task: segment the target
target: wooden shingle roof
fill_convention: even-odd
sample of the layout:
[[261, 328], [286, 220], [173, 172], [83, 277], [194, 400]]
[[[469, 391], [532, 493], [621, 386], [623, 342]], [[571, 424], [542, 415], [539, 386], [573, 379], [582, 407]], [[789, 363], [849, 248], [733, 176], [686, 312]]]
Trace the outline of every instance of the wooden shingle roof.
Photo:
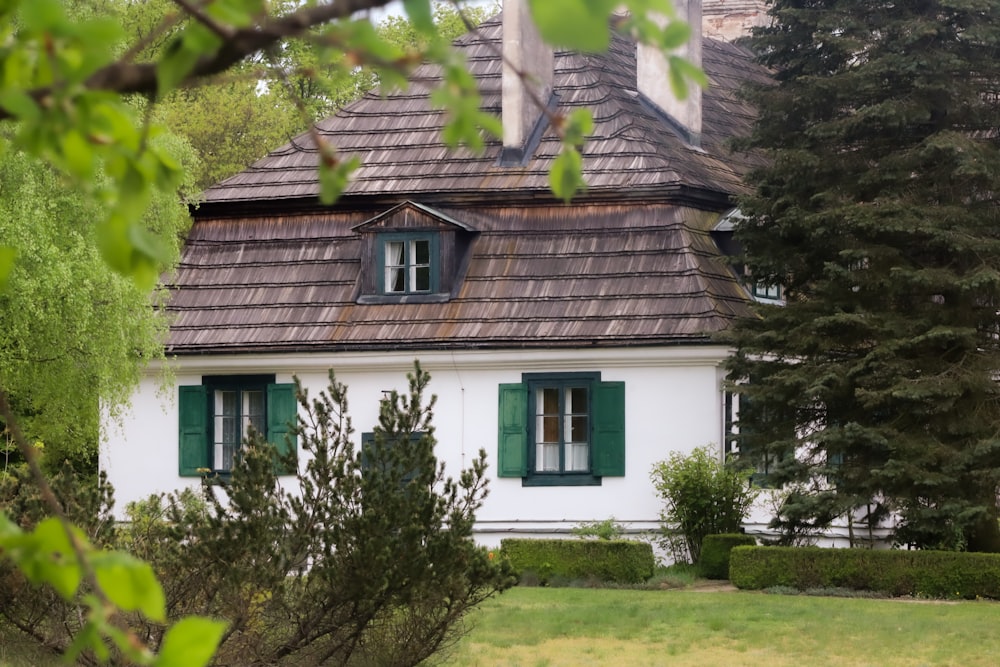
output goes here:
[[[736, 94], [745, 81], [766, 79], [766, 72], [754, 64], [745, 49], [719, 41], [704, 39], [703, 66], [712, 84], [703, 95], [703, 131], [700, 146], [689, 145], [635, 89], [635, 44], [617, 35], [607, 54], [591, 55], [563, 52], [556, 54], [554, 87], [563, 113], [580, 107], [591, 108], [596, 126], [584, 149], [584, 175], [591, 195], [633, 193], [682, 189], [714, 196], [742, 193], [742, 177], [753, 162], [748, 156], [728, 151], [726, 140], [748, 133], [754, 113]], [[561, 146], [552, 128], [547, 129], [532, 159], [523, 167], [501, 167], [498, 163], [500, 141], [491, 142], [481, 155], [465, 149], [450, 150], [439, 140], [445, 114], [431, 107], [427, 94], [440, 83], [440, 67], [425, 64], [414, 72], [409, 89], [384, 97], [374, 91], [318, 125], [319, 132], [344, 153], [361, 157], [363, 166], [355, 173], [345, 195], [390, 195], [409, 200], [445, 193], [448, 199], [500, 192], [547, 196], [548, 171]], [[309, 134], [303, 134], [236, 175], [210, 188], [205, 194], [205, 205], [252, 202], [257, 209], [268, 201], [315, 198], [318, 192], [316, 146]], [[479, 84], [484, 110], [500, 115], [501, 65], [497, 52], [501, 41], [501, 21], [494, 17], [457, 42]]]
[[[547, 174], [560, 145], [549, 129], [525, 167], [499, 167], [500, 142], [489, 143], [484, 154], [448, 150], [439, 139], [444, 116], [429, 106], [427, 95], [440, 79], [436, 67], [419, 67], [409, 89], [385, 97], [369, 95], [320, 124], [320, 131], [343, 152], [360, 155], [363, 163], [341, 200], [332, 208], [319, 205], [315, 146], [306, 134], [209, 190], [195, 220], [170, 288], [168, 353], [179, 354], [306, 351], [620, 346], [702, 343], [737, 317], [749, 314], [749, 299], [709, 234], [734, 195], [743, 192], [742, 178], [755, 159], [728, 151], [726, 141], [749, 132], [754, 113], [736, 95], [743, 82], [767, 77], [744, 49], [706, 39], [702, 64], [712, 84], [703, 95], [703, 128], [700, 146], [689, 145], [656, 108], [635, 92], [635, 46], [617, 36], [608, 55], [557, 54], [554, 87], [564, 113], [583, 106], [593, 109], [596, 128], [584, 147], [584, 176], [589, 188], [569, 206], [552, 200]], [[420, 303], [393, 303], [363, 298], [365, 237], [398, 220], [456, 232], [464, 246], [459, 274], [446, 298]], [[478, 80], [486, 109], [499, 114], [501, 66], [496, 51], [502, 32], [499, 18], [458, 42]]]
[[668, 204], [595, 204], [575, 206], [509, 206], [440, 208], [443, 213], [478, 229], [467, 271], [454, 297], [443, 303], [362, 304], [357, 302], [361, 259], [360, 237], [352, 228], [372, 216], [370, 211], [199, 220], [192, 230], [173, 286], [170, 306], [174, 319], [167, 348], [173, 353], [336, 350], [613, 346], [703, 342], [708, 334], [724, 328], [734, 316], [747, 314], [746, 296], [708, 235], [719, 215]]

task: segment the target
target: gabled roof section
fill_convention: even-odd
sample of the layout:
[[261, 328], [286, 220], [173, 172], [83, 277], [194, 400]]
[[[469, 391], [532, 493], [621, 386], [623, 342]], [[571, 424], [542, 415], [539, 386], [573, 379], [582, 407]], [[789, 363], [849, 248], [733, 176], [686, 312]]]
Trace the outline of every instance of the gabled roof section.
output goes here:
[[[703, 41], [703, 67], [711, 83], [703, 95], [703, 122], [701, 146], [691, 146], [635, 89], [635, 43], [616, 35], [607, 54], [596, 55], [556, 52], [553, 88], [563, 114], [578, 108], [592, 109], [595, 130], [583, 149], [583, 169], [589, 197], [667, 195], [681, 190], [722, 201], [745, 190], [741, 179], [754, 164], [754, 157], [729, 151], [727, 140], [749, 133], [754, 111], [738, 97], [738, 90], [746, 81], [767, 81], [767, 71], [754, 63], [748, 50], [711, 39]], [[409, 89], [384, 96], [373, 92], [317, 125], [319, 133], [346, 155], [357, 155], [363, 162], [344, 192], [344, 197], [370, 196], [431, 201], [486, 198], [501, 195], [509, 199], [549, 197], [548, 171], [559, 151], [559, 140], [551, 128], [546, 130], [530, 158], [517, 167], [499, 166], [500, 141], [491, 141], [480, 155], [465, 149], [449, 150], [439, 138], [446, 116], [429, 104], [429, 93], [441, 83], [441, 72], [438, 66], [424, 65], [414, 71]], [[292, 200], [314, 201], [318, 194], [317, 148], [310, 134], [304, 134], [204, 193], [205, 211], [217, 204], [255, 203], [255, 207]], [[501, 106], [500, 17], [495, 17], [456, 42], [479, 86], [485, 111], [499, 115]]]
[[387, 229], [436, 228], [454, 228], [467, 232], [477, 231], [467, 224], [431, 207], [411, 201], [407, 201], [397, 205], [386, 211], [354, 227], [353, 230], [360, 232]]

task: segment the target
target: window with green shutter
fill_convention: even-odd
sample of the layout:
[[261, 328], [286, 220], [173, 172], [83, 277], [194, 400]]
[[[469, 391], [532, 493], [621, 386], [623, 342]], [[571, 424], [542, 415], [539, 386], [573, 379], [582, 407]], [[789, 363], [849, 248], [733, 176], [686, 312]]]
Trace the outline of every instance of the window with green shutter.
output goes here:
[[525, 486], [560, 485], [599, 485], [604, 476], [624, 476], [625, 464], [624, 382], [601, 382], [599, 373], [531, 374], [523, 374], [521, 383], [499, 385], [498, 476], [503, 477], [521, 477]]
[[[268, 441], [275, 445], [279, 456], [295, 452], [297, 444], [290, 428], [296, 417], [297, 409], [293, 384], [276, 384], [273, 375], [249, 375], [245, 376], [204, 376], [201, 385], [179, 387], [179, 475], [184, 476], [195, 476], [207, 473], [229, 474], [238, 455], [240, 448], [251, 426], [264, 433]], [[276, 469], [277, 474], [292, 474], [294, 470]]]

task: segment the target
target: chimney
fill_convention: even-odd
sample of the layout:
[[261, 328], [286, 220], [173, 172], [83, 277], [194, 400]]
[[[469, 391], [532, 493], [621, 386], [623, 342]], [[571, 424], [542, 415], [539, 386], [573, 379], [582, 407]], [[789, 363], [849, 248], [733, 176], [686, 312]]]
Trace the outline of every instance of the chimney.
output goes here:
[[[502, 27], [503, 31], [502, 110], [503, 138], [502, 164], [521, 164], [529, 157], [533, 147], [529, 145], [539, 126], [543, 110], [550, 102], [554, 69], [554, 55], [552, 49], [543, 42], [531, 18], [526, 0], [504, 0]], [[519, 76], [519, 72], [524, 73], [525, 77]]]
[[765, 26], [769, 24], [770, 19], [767, 13], [767, 0], [703, 0], [703, 29], [706, 36], [731, 42], [741, 37], [750, 35], [753, 28]]
[[[672, 119], [686, 135], [688, 143], [698, 146], [702, 129], [702, 89], [693, 83], [688, 88], [688, 96], [683, 100], [676, 99], [669, 85], [667, 60], [658, 49], [644, 45], [637, 45], [637, 89]], [[702, 66], [702, 15], [701, 0], [674, 0], [678, 18], [687, 22], [691, 28], [691, 39], [675, 52], [698, 67]]]

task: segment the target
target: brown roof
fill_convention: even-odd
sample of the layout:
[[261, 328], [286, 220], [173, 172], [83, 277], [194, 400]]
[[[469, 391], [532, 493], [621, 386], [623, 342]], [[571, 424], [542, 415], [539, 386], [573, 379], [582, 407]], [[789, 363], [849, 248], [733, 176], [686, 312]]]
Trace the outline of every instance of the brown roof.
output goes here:
[[[564, 113], [583, 106], [592, 110], [596, 127], [584, 148], [584, 173], [590, 195], [657, 192], [694, 192], [713, 197], [742, 193], [742, 177], [753, 161], [746, 155], [730, 153], [725, 141], [748, 132], [754, 113], [736, 94], [745, 81], [766, 79], [766, 71], [753, 63], [746, 49], [706, 38], [703, 47], [703, 67], [711, 83], [703, 98], [703, 133], [700, 147], [687, 144], [658, 113], [635, 92], [635, 44], [616, 36], [607, 55], [584, 55], [568, 52], [557, 53], [554, 86]], [[531, 161], [523, 168], [499, 167], [500, 142], [494, 141], [478, 156], [466, 149], [448, 150], [439, 139], [445, 115], [429, 105], [428, 92], [440, 83], [440, 67], [425, 65], [415, 71], [410, 89], [383, 97], [373, 92], [318, 125], [319, 131], [343, 152], [360, 156], [363, 164], [346, 190], [347, 195], [391, 195], [401, 200], [436, 197], [446, 192], [447, 198], [502, 192], [531, 196], [547, 196], [549, 168], [560, 147], [552, 128], [547, 129]], [[318, 192], [316, 149], [311, 136], [305, 133], [238, 174], [210, 188], [205, 194], [205, 204], [252, 202], [257, 209], [265, 201], [314, 198]], [[501, 39], [501, 21], [494, 17], [457, 42], [479, 84], [484, 110], [500, 114], [501, 65], [497, 53]]]
[[373, 216], [366, 210], [236, 219], [200, 219], [192, 230], [172, 290], [171, 310], [175, 317], [167, 347], [174, 353], [324, 350], [489, 348], [641, 345], [704, 341], [706, 334], [724, 328], [734, 316], [748, 313], [746, 298], [708, 234], [719, 215], [668, 204], [597, 204], [581, 206], [512, 206], [438, 208], [440, 212], [478, 230], [465, 275], [452, 299], [441, 303], [357, 304], [362, 250], [356, 226]]
[[[584, 148], [584, 176], [590, 188], [570, 206], [555, 202], [548, 192], [548, 170], [560, 147], [549, 130], [525, 167], [498, 167], [499, 143], [490, 143], [483, 155], [445, 149], [439, 138], [443, 115], [429, 107], [426, 93], [439, 81], [437, 68], [421, 66], [410, 89], [384, 98], [371, 94], [320, 124], [320, 130], [343, 151], [360, 154], [363, 164], [337, 206], [321, 207], [317, 200], [316, 152], [307, 134], [280, 148], [245, 171], [211, 188], [198, 212], [171, 288], [169, 352], [180, 354], [223, 352], [613, 346], [701, 343], [736, 317], [748, 314], [748, 299], [709, 234], [733, 196], [743, 191], [741, 179], [754, 161], [726, 150], [726, 140], [748, 132], [754, 115], [736, 94], [743, 82], [766, 77], [744, 49], [706, 39], [702, 62], [712, 84], [704, 95], [702, 145], [689, 146], [655, 108], [635, 93], [635, 47], [616, 37], [607, 56], [557, 53], [555, 85], [563, 110], [586, 106], [593, 110], [596, 129]], [[447, 296], [419, 303], [387, 303], [384, 297], [365, 298], [373, 279], [361, 264], [372, 253], [366, 237], [393, 225], [427, 225], [460, 241], [462, 257], [448, 259], [457, 276]], [[500, 41], [501, 22], [495, 18], [459, 42], [479, 83], [487, 109], [499, 113], [500, 65], [492, 47]]]

